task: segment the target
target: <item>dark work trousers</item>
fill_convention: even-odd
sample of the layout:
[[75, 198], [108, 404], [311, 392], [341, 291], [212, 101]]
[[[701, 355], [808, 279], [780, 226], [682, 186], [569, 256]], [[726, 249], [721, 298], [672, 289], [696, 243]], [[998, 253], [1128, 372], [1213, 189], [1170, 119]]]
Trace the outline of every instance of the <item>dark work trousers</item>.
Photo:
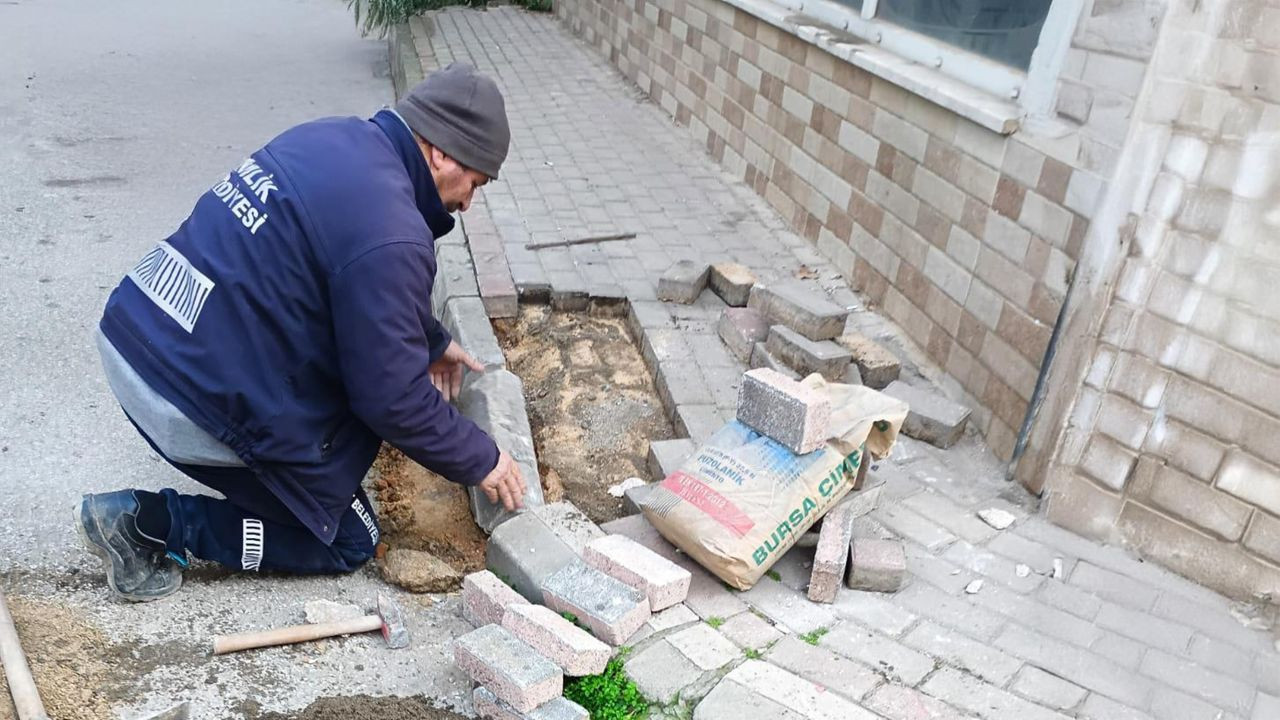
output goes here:
[[373, 557], [380, 532], [373, 510], [363, 489], [356, 493], [349, 508], [341, 517], [333, 544], [326, 545], [301, 523], [287, 507], [259, 482], [253, 471], [245, 467], [220, 467], [187, 465], [169, 460], [146, 434], [142, 434], [152, 448], [185, 475], [223, 494], [226, 500], [204, 495], [183, 495], [170, 488], [160, 491], [166, 500], [171, 520], [167, 548], [181, 557], [185, 551], [198, 558], [215, 561], [233, 569], [279, 571], [302, 574], [340, 573], [355, 570]]

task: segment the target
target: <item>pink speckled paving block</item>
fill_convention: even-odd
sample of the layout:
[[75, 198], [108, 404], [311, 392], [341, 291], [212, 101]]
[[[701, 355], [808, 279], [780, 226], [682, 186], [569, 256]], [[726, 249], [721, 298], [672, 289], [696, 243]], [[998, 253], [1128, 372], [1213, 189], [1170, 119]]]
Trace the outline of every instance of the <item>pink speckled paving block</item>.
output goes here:
[[831, 412], [829, 401], [816, 391], [766, 367], [745, 372], [739, 391], [737, 419], [758, 432], [769, 437], [799, 454], [806, 454], [824, 446], [829, 438], [829, 427]]
[[570, 612], [598, 638], [614, 646], [620, 646], [639, 629], [651, 616], [648, 600], [643, 593], [608, 575], [579, 561], [566, 566], [544, 580], [542, 587], [545, 605], [558, 612]]
[[506, 608], [513, 605], [528, 605], [528, 600], [504, 583], [494, 573], [484, 570], [469, 575], [464, 578], [462, 588], [462, 608], [464, 618], [474, 626], [478, 627], [490, 624], [501, 624]]
[[603, 672], [612, 653], [611, 648], [547, 607], [527, 604], [509, 606], [503, 620], [503, 626], [524, 642], [561, 667], [564, 673], [571, 676], [595, 675]]
[[648, 597], [651, 611], [655, 612], [683, 602], [688, 593], [691, 580], [691, 573], [624, 535], [609, 535], [592, 541], [585, 547], [583, 557], [587, 564], [642, 592]]
[[454, 643], [454, 662], [473, 679], [488, 688], [496, 696], [521, 712], [528, 712], [563, 693], [563, 675], [560, 668], [499, 625], [486, 625], [460, 637]]
[[473, 689], [473, 706], [478, 716], [484, 720], [590, 720], [590, 715], [583, 707], [563, 697], [556, 698], [528, 713], [519, 712], [497, 698], [487, 688], [480, 686]]
[[851, 553], [850, 548], [853, 537], [853, 524], [863, 503], [859, 493], [855, 492], [838, 503], [824, 516], [817, 546], [815, 552], [807, 598], [814, 602], [833, 603], [843, 581]]

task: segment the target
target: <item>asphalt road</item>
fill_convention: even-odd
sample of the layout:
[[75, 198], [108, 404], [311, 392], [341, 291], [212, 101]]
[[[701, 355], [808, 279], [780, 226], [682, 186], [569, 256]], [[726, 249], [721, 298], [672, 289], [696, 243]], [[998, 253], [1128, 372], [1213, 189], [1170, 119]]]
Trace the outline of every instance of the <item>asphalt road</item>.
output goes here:
[[112, 672], [128, 681], [120, 713], [158, 709], [177, 699], [192, 699], [199, 717], [240, 718], [245, 707], [284, 711], [304, 706], [319, 695], [426, 695], [462, 705], [470, 685], [449, 663], [444, 642], [460, 628], [448, 600], [436, 605], [403, 596], [417, 637], [413, 649], [391, 653], [374, 636], [330, 643], [324, 651], [274, 650], [225, 658], [208, 657], [210, 635], [300, 621], [304, 601], [324, 596], [369, 606], [382, 585], [371, 568], [339, 578], [296, 578], [194, 573], [176, 598], [141, 606], [110, 601], [97, 560], [82, 549], [70, 520], [81, 493], [130, 487], [195, 489], [154, 455], [124, 418], [104, 382], [92, 335], [108, 293], [142, 253], [181, 224], [197, 196], [270, 138], [298, 121], [334, 114], [367, 116], [392, 99], [385, 41], [361, 37], [342, 0], [218, 0], [214, 2], [4, 0], [0, 2], [0, 565], [6, 591], [71, 607], [120, 646], [138, 649], [111, 659]]

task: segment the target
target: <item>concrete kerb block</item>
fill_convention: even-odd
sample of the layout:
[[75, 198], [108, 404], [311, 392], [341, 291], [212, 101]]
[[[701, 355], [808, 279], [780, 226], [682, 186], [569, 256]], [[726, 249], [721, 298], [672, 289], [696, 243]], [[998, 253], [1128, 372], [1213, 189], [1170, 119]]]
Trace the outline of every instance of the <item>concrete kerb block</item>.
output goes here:
[[464, 618], [474, 626], [479, 627], [490, 624], [501, 624], [507, 608], [511, 606], [529, 604], [528, 600], [502, 581], [499, 577], [489, 570], [482, 570], [465, 576], [462, 585], [462, 610]]
[[558, 538], [569, 546], [577, 555], [581, 556], [587, 544], [594, 540], [606, 536], [605, 532], [570, 501], [561, 501], [533, 508], [530, 512], [541, 520]]
[[713, 264], [710, 269], [709, 284], [713, 291], [717, 295], [728, 305], [734, 307], [741, 307], [747, 305], [751, 289], [756, 282], [756, 278], [749, 268], [739, 263], [727, 262]]
[[444, 317], [448, 300], [458, 297], [479, 297], [479, 290], [470, 254], [464, 245], [439, 245], [436, 249], [437, 270], [432, 291], [432, 315], [438, 319]]
[[[449, 299], [446, 303], [442, 323], [457, 343], [470, 354], [487, 370], [505, 368], [505, 358], [492, 327], [483, 303], [478, 296], [456, 296]], [[471, 382], [482, 375], [470, 372], [466, 378], [466, 382]]]
[[751, 369], [768, 369], [777, 372], [790, 379], [799, 381], [801, 376], [769, 352], [764, 342], [757, 342], [753, 347], [749, 365]]
[[473, 679], [488, 688], [495, 696], [521, 712], [528, 712], [561, 695], [563, 691], [563, 674], [557, 666], [499, 625], [487, 625], [459, 637], [453, 645], [455, 663]]
[[[498, 447], [510, 454], [519, 467], [526, 485], [524, 504], [525, 509], [542, 506], [543, 496], [535, 452], [520, 379], [505, 369], [496, 369], [473, 375], [464, 385], [457, 403], [460, 412], [474, 422], [494, 440]], [[492, 503], [479, 488], [474, 486], [467, 489], [473, 514], [478, 525], [488, 534], [516, 513], [505, 510], [500, 502]], [[475, 298], [481, 314], [483, 309]]]
[[473, 706], [478, 716], [487, 720], [590, 720], [590, 714], [585, 708], [563, 697], [559, 697], [541, 705], [527, 713], [522, 713], [501, 700], [484, 686], [478, 686], [473, 691]]
[[509, 607], [502, 620], [502, 625], [521, 640], [558, 665], [566, 675], [578, 677], [603, 673], [613, 649], [544, 605], [520, 604]]
[[625, 536], [621, 535], [608, 535], [588, 543], [582, 556], [587, 564], [642, 592], [648, 598], [651, 612], [656, 612], [681, 603], [687, 597], [692, 576], [690, 572]]
[[971, 412], [968, 408], [953, 402], [937, 391], [925, 390], [899, 380], [891, 383], [883, 389], [884, 394], [909, 403], [909, 413], [901, 429], [908, 436], [924, 441], [941, 448], [948, 448], [961, 438]]
[[507, 580], [518, 593], [531, 602], [540, 603], [543, 599], [541, 588], [543, 581], [563, 568], [580, 560], [579, 554], [536, 515], [530, 512], [525, 512], [507, 521], [494, 530], [486, 546], [486, 567], [500, 578]]
[[768, 323], [759, 311], [751, 308], [730, 307], [723, 311], [717, 325], [718, 335], [732, 354], [745, 364], [750, 364], [753, 349], [756, 344], [767, 340], [769, 331]]
[[766, 348], [771, 355], [795, 370], [803, 377], [817, 372], [830, 381], [837, 382], [843, 380], [845, 372], [852, 360], [850, 352], [834, 342], [828, 341], [813, 341], [783, 325], [775, 325], [770, 328]]
[[572, 613], [600, 639], [616, 647], [627, 641], [651, 616], [648, 599], [643, 593], [598, 570], [578, 561], [566, 566], [545, 580], [542, 585], [543, 603], [555, 611]]
[[899, 378], [900, 372], [900, 362], [895, 355], [871, 339], [859, 333], [850, 333], [837, 338], [836, 342], [849, 350], [860, 373], [861, 383], [874, 389], [882, 389]]
[[660, 278], [657, 293], [658, 300], [690, 304], [696, 301], [701, 292], [706, 288], [710, 269], [706, 263], [700, 263], [689, 260], [681, 260], [670, 267]]
[[851, 589], [891, 593], [900, 589], [905, 581], [906, 573], [906, 558], [902, 541], [894, 540], [855, 538], [849, 547], [850, 559], [850, 571], [847, 584]]
[[748, 306], [759, 310], [770, 323], [785, 325], [811, 340], [828, 340], [838, 337], [843, 331], [849, 314], [848, 310], [830, 301], [817, 290], [797, 282], [784, 282], [774, 285], [756, 284], [751, 291]]
[[648, 456], [648, 468], [654, 480], [659, 482], [676, 470], [696, 451], [697, 447], [691, 439], [683, 438], [669, 440], [651, 441]]
[[826, 398], [809, 388], [774, 371], [762, 368], [745, 372], [740, 389], [737, 419], [753, 429], [773, 439], [798, 454], [806, 454], [823, 446], [829, 438], [830, 405]]

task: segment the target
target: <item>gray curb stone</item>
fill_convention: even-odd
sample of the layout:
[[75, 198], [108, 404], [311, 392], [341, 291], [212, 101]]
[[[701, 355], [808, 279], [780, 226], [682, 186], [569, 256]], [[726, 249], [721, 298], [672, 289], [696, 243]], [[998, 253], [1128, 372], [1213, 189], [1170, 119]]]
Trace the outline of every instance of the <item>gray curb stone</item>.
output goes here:
[[564, 567], [579, 560], [578, 554], [534, 513], [525, 512], [497, 527], [493, 532], [486, 547], [486, 565], [488, 569], [508, 583], [524, 597], [532, 602], [541, 604], [543, 600], [541, 586], [543, 581]]
[[471, 257], [466, 248], [458, 245], [442, 245], [437, 245], [436, 252], [437, 268], [432, 295], [432, 313], [437, 318], [444, 318], [446, 310], [446, 305], [450, 299], [462, 297], [479, 297], [479, 291]]
[[[458, 404], [459, 410], [490, 436], [500, 448], [510, 454], [519, 467], [526, 485], [524, 504], [526, 509], [543, 505], [543, 497], [535, 452], [523, 394], [522, 384], [518, 377], [503, 368], [472, 375], [464, 385]], [[472, 511], [478, 525], [487, 533], [492, 533], [496, 527], [513, 516], [513, 512], [506, 511], [501, 504], [491, 503], [482, 491], [473, 486], [468, 488]]]
[[[488, 370], [497, 369], [505, 369], [505, 357], [499, 345], [482, 302], [478, 296], [450, 297], [446, 304], [442, 322], [456, 342]], [[467, 377], [469, 382], [481, 376], [472, 374]]]
[[962, 437], [970, 413], [969, 409], [951, 401], [937, 392], [918, 388], [896, 379], [883, 390], [884, 394], [909, 403], [909, 414], [901, 430], [908, 436], [924, 441], [941, 448], [948, 448]]

